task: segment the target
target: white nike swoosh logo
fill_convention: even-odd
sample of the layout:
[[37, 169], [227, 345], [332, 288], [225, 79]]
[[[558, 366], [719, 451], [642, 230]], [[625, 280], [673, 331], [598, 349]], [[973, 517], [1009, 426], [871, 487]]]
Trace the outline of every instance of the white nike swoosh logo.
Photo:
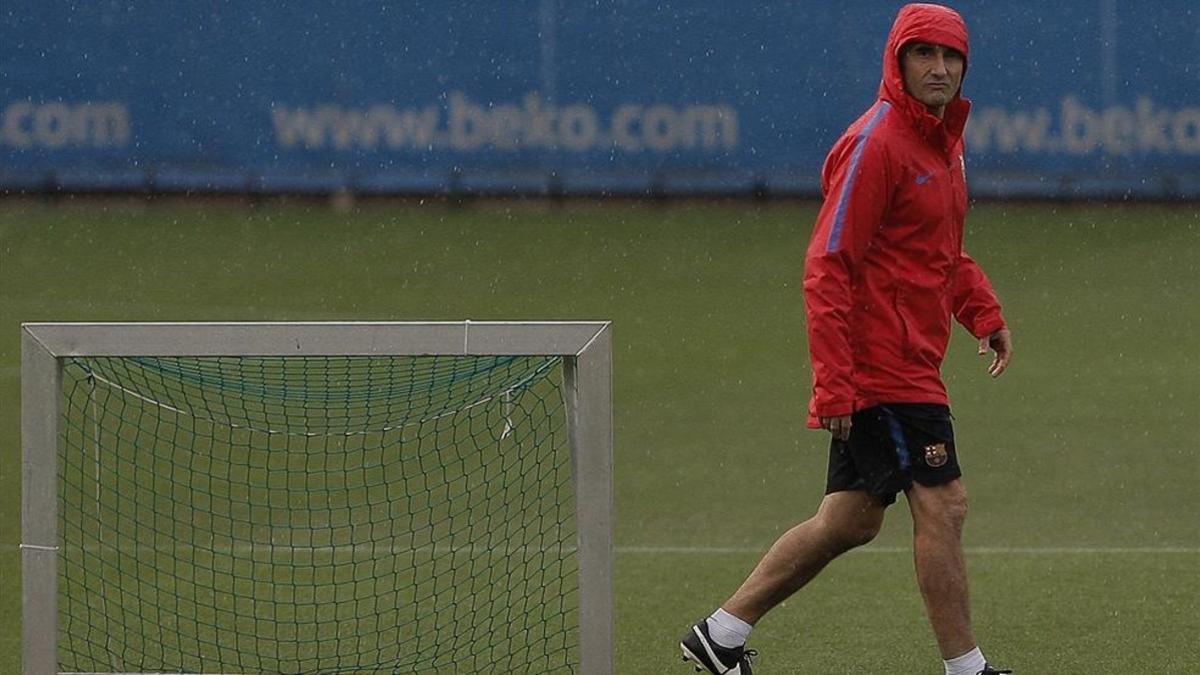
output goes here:
[[[724, 664], [713, 651], [709, 643], [700, 630], [698, 626], [693, 626], [693, 631], [698, 637], [708, 656], [713, 663], [723, 667]], [[733, 668], [724, 670], [721, 675], [741, 675], [740, 667], [740, 663]]]

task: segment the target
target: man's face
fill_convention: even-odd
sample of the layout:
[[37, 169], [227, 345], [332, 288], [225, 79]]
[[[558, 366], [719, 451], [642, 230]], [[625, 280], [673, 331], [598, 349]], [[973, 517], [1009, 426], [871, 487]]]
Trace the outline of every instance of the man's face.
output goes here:
[[931, 112], [940, 117], [945, 107], [954, 97], [960, 88], [965, 66], [965, 59], [962, 53], [952, 48], [928, 43], [914, 42], [904, 48], [901, 58], [905, 87], [909, 94], [925, 105]]

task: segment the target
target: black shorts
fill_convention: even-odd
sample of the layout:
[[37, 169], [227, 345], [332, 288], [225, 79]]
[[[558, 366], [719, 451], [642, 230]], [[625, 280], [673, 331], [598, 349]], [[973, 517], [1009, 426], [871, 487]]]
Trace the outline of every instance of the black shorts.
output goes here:
[[853, 414], [849, 441], [831, 441], [826, 494], [849, 490], [865, 490], [886, 506], [895, 502], [897, 494], [910, 488], [914, 480], [922, 485], [931, 486], [947, 483], [962, 475], [957, 459], [950, 412], [948, 406], [931, 404], [895, 403], [866, 408]]

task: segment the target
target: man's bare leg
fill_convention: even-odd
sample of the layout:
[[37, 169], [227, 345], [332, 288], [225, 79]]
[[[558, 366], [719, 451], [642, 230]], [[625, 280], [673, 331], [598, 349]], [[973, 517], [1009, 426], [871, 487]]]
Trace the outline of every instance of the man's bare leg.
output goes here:
[[977, 646], [971, 623], [967, 576], [961, 541], [967, 506], [966, 491], [960, 479], [946, 484], [932, 487], [914, 484], [907, 494], [914, 525], [914, 561], [917, 579], [929, 619], [943, 659], [951, 659], [967, 653]]
[[752, 626], [770, 610], [808, 583], [833, 559], [852, 548], [870, 542], [878, 532], [884, 517], [884, 507], [865, 491], [843, 491], [826, 495], [814, 516], [789, 530], [775, 542], [743, 584], [721, 608]]

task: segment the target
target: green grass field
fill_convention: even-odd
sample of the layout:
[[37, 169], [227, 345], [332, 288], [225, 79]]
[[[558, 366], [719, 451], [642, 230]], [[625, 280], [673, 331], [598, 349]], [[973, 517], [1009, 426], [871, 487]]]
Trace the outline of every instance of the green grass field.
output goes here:
[[[316, 206], [81, 201], [53, 204], [0, 201], [0, 673], [20, 672], [19, 323], [40, 320], [610, 319], [615, 323], [618, 673], [686, 673], [674, 645], [682, 630], [728, 596], [776, 535], [811, 513], [822, 495], [827, 437], [803, 428], [809, 377], [799, 279], [815, 206], [794, 204], [602, 205], [515, 202], [465, 207], [369, 204], [345, 213]], [[944, 369], [954, 403], [960, 454], [973, 504], [966, 535], [976, 621], [986, 653], [1021, 673], [1187, 673], [1200, 661], [1200, 351], [1200, 213], [1185, 207], [984, 205], [971, 212], [967, 244], [1000, 292], [1017, 343], [1014, 364], [1001, 380], [989, 381], [969, 335], [958, 330]], [[845, 557], [761, 623], [753, 639], [759, 673], [941, 672], [913, 579], [907, 508], [900, 503], [876, 543]]]

